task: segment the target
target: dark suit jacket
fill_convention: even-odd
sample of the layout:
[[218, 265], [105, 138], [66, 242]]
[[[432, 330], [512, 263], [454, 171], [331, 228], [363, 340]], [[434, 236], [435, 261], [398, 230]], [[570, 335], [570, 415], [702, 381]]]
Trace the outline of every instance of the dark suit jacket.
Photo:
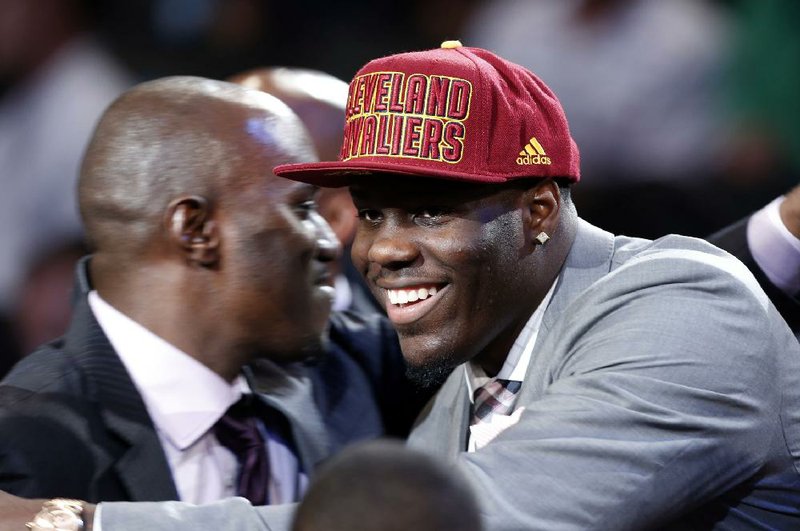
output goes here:
[[[93, 502], [107, 500], [154, 501], [179, 499], [176, 488], [152, 421], [136, 388], [95, 318], [84, 295], [77, 298], [70, 328], [63, 337], [42, 347], [16, 365], [0, 386], [0, 489], [25, 497], [74, 497]], [[404, 435], [426, 397], [415, 393], [402, 376], [402, 358], [394, 333], [378, 315], [363, 319], [352, 315], [332, 316], [327, 356], [317, 362], [287, 367], [295, 377], [288, 378], [269, 369], [269, 362], [254, 362], [244, 373], [261, 399], [287, 416], [301, 466], [309, 473], [328, 456], [347, 443], [384, 434]], [[90, 283], [79, 267], [78, 291], [85, 295]]]
[[749, 268], [782, 316], [796, 335], [800, 331], [800, 302], [786, 294], [774, 285], [760, 268], [752, 256], [747, 240], [747, 228], [749, 217], [729, 226], [706, 238], [709, 242], [727, 251], [735, 256]]

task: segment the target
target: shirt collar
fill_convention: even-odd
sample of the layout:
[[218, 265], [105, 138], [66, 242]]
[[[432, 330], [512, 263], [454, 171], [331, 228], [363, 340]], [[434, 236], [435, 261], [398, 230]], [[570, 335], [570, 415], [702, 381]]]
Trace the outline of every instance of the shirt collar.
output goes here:
[[151, 332], [104, 301], [95, 290], [87, 295], [90, 306], [97, 320], [126, 369], [140, 394], [156, 427], [173, 445], [182, 450], [188, 448], [210, 429], [223, 414], [246, 392], [251, 392], [245, 379], [241, 375], [230, 385], [226, 380], [195, 359]]
[[[504, 363], [495, 378], [513, 381], [524, 382], [535, 344], [543, 319], [544, 313], [553, 295], [557, 281], [551, 285], [546, 295], [528, 320], [512, 346]], [[493, 379], [487, 375], [479, 365], [470, 361], [465, 364], [465, 375], [470, 401], [472, 401], [474, 390], [479, 388]]]

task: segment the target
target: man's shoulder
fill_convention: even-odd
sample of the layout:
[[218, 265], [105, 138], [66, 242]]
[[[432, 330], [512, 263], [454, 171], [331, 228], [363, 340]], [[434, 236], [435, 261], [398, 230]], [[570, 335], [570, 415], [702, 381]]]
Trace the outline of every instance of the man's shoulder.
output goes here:
[[[0, 384], [0, 430], [7, 435], [12, 432], [16, 435], [3, 438], [3, 449], [15, 448], [26, 451], [27, 442], [40, 440], [43, 445], [49, 434], [62, 433], [88, 433], [89, 425], [97, 415], [97, 408], [82, 382], [83, 378], [79, 369], [64, 356], [58, 340], [41, 347], [18, 363]], [[38, 453], [43, 451], [41, 447], [36, 446]]]
[[0, 384], [0, 388], [9, 387], [15, 387], [37, 393], [73, 391], [80, 394], [81, 368], [64, 352], [64, 339], [60, 338], [41, 346], [32, 353], [26, 356], [15, 365]]
[[678, 235], [667, 235], [654, 240], [625, 236], [616, 236], [584, 222], [580, 227], [575, 243], [560, 278], [552, 306], [558, 315], [569, 305], [572, 312], [583, 316], [594, 315], [599, 305], [608, 303], [615, 307], [624, 302], [639, 301], [658, 307], [674, 304], [676, 300], [700, 303], [709, 299], [708, 295], [713, 294], [714, 298], [734, 300], [738, 310], [765, 313], [770, 304], [768, 298], [747, 266], [727, 252], [701, 239]]
[[[720, 362], [731, 364], [730, 343], [734, 343], [743, 363], [757, 351], [768, 357], [788, 331], [775, 312], [767, 296], [747, 267], [733, 256], [700, 239], [674, 235], [670, 235], [654, 240], [648, 240], [616, 236], [606, 240], [608, 260], [587, 281], [585, 271], [574, 266], [566, 269], [544, 319], [548, 340], [560, 342], [560, 347], [549, 346], [553, 352], [571, 352], [579, 345], [595, 345], [586, 351], [613, 357], [634, 347], [653, 356], [672, 356], [674, 352], [704, 351], [703, 357], [710, 358], [713, 350]], [[602, 350], [596, 344], [616, 345]]]
[[609, 273], [603, 280], [612, 282], [621, 280], [632, 289], [642, 286], [657, 284], [666, 285], [675, 283], [699, 285], [701, 284], [723, 286], [742, 293], [758, 303], [763, 309], [768, 306], [769, 300], [753, 274], [747, 266], [734, 256], [702, 239], [678, 235], [667, 235], [655, 240], [621, 237], [615, 238], [615, 248]]
[[25, 497], [44, 497], [65, 496], [89, 499], [90, 491], [86, 487], [92, 484], [96, 470], [95, 446], [91, 441], [97, 441], [97, 426], [101, 425], [100, 412], [95, 403], [79, 393], [60, 390], [36, 391], [4, 383], [0, 388], [0, 433], [4, 433], [0, 440], [0, 489]]
[[616, 267], [629, 261], [658, 253], [665, 253], [664, 256], [670, 253], [677, 256], [682, 252], [689, 256], [693, 253], [700, 253], [727, 258], [734, 258], [729, 253], [703, 239], [675, 234], [669, 234], [653, 240], [634, 237], [622, 236], [614, 236], [614, 245], [613, 262]]
[[[712, 359], [730, 366], [738, 362], [747, 365], [757, 351], [765, 364], [772, 358], [779, 342], [789, 337], [789, 331], [778, 317], [767, 296], [747, 267], [733, 256], [700, 239], [671, 235], [653, 241], [616, 236], [607, 271], [595, 277], [579, 291], [573, 290], [568, 297], [554, 297], [553, 309], [545, 315], [545, 323], [551, 328], [550, 339], [559, 341], [565, 352], [570, 352], [578, 345], [595, 345], [586, 351], [614, 358], [626, 350], [637, 349], [649, 356], [669, 358], [677, 352], [694, 352], [704, 359]], [[570, 285], [569, 275], [578, 276], [582, 271], [567, 271], [562, 279], [565, 285]], [[599, 343], [610, 348], [598, 348]]]

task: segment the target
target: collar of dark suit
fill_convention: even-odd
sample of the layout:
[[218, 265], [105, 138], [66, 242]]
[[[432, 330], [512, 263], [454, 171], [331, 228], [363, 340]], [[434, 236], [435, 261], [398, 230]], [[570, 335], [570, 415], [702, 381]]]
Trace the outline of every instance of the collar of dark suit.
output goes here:
[[64, 336], [63, 353], [76, 367], [83, 376], [85, 398], [97, 404], [107, 429], [126, 445], [111, 465], [116, 469], [133, 501], [178, 499], [178, 494], [151, 418], [138, 391], [93, 314], [87, 300], [87, 294], [92, 289], [88, 273], [89, 257], [84, 257], [77, 265], [74, 293], [73, 315], [68, 329]]

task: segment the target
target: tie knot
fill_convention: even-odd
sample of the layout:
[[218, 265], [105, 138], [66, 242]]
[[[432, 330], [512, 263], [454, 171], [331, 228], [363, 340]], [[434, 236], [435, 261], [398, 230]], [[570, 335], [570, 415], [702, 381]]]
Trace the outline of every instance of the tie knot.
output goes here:
[[473, 394], [473, 413], [472, 424], [479, 422], [492, 413], [496, 414], [507, 415], [511, 412], [514, 404], [516, 394], [521, 387], [522, 382], [494, 378], [484, 385], [476, 389]]
[[234, 454], [239, 455], [249, 449], [264, 446], [264, 440], [259, 430], [256, 409], [254, 402], [249, 395], [245, 395], [230, 407], [214, 426], [214, 433], [221, 444], [231, 450]]

